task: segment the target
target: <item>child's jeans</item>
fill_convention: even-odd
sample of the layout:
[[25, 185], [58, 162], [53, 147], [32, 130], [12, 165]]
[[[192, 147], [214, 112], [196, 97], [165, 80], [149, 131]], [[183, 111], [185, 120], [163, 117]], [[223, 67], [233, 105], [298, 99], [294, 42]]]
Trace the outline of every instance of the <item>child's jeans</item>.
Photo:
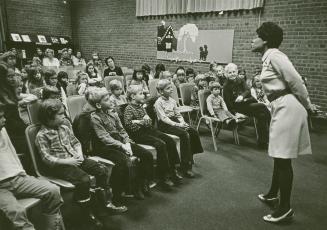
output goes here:
[[86, 200], [90, 198], [90, 194], [89, 190], [91, 185], [90, 180], [89, 174], [96, 177], [97, 186], [104, 188], [108, 188], [108, 171], [107, 167], [97, 162], [90, 159], [85, 159], [80, 166], [62, 165], [57, 165], [51, 168], [50, 171], [51, 175], [61, 179], [66, 180], [73, 184], [76, 188], [75, 187], [74, 197], [76, 201], [81, 201]]
[[50, 215], [58, 213], [61, 205], [64, 204], [60, 194], [60, 189], [55, 185], [47, 181], [38, 179], [34, 177], [26, 175], [18, 175], [18, 176], [10, 178], [0, 182], [0, 209], [11, 222], [12, 222], [15, 229], [34, 229], [33, 224], [29, 221], [27, 217], [25, 208], [18, 202], [16, 198], [38, 198], [42, 200], [43, 213]]

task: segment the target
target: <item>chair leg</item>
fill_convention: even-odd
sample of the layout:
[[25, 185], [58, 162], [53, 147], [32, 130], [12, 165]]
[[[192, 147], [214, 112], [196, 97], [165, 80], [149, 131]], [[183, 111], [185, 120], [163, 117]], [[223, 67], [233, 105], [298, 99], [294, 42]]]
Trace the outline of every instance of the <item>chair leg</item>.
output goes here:
[[215, 151], [217, 151], [217, 146], [216, 142], [215, 133], [213, 126], [212, 120], [211, 119], [209, 120], [211, 132], [214, 146]]
[[233, 133], [235, 144], [239, 145], [239, 138], [237, 129], [239, 129], [237, 127], [233, 129]]
[[197, 127], [197, 131], [199, 131], [199, 127], [201, 123], [201, 120], [205, 117], [201, 117], [199, 120]]
[[190, 125], [192, 125], [192, 120], [191, 119], [190, 112], [186, 113], [188, 114], [189, 122]]
[[256, 135], [257, 141], [259, 140], [258, 132], [256, 123], [256, 119], [254, 116], [253, 119]]

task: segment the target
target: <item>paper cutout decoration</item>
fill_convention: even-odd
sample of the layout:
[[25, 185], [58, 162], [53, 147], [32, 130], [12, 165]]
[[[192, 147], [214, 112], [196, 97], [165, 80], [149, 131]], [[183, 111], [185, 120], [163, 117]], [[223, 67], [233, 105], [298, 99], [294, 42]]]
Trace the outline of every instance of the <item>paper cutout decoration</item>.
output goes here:
[[30, 35], [21, 35], [22, 38], [24, 42], [31, 42], [31, 40], [29, 36]]
[[46, 37], [43, 35], [37, 35], [37, 37], [40, 43], [47, 43]]
[[174, 34], [174, 32], [172, 27], [170, 24], [167, 28], [163, 25], [159, 26], [158, 25], [157, 40], [157, 51], [161, 51], [172, 52], [172, 50], [177, 50], [177, 40]]
[[22, 42], [22, 40], [19, 34], [13, 33], [11, 33], [12, 40], [16, 42]]
[[60, 42], [58, 38], [56, 37], [51, 37], [51, 40], [53, 44], [60, 44]]
[[61, 44], [67, 44], [68, 42], [69, 41], [64, 38], [60, 37]]

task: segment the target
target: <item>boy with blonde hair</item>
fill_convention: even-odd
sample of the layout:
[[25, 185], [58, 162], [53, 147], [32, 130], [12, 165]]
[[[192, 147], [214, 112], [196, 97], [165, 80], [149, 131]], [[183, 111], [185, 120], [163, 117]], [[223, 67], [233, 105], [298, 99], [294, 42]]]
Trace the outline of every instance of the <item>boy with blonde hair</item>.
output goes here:
[[167, 79], [163, 79], [158, 81], [157, 88], [158, 91], [161, 96], [157, 100], [154, 105], [157, 115], [159, 121], [158, 126], [159, 130], [178, 136], [180, 138], [181, 166], [181, 170], [184, 176], [190, 178], [194, 178], [194, 173], [192, 172], [193, 154], [198, 153], [202, 153], [203, 149], [201, 143], [198, 132], [187, 124], [178, 110], [177, 103], [171, 96], [173, 92], [173, 87], [171, 82]]
[[128, 167], [129, 163], [134, 155], [141, 160], [138, 165], [138, 173], [136, 180], [136, 184], [134, 188], [134, 194], [137, 199], [144, 199], [143, 191], [149, 191], [149, 184], [153, 178], [153, 157], [151, 153], [145, 149], [135, 144], [129, 137], [122, 124], [118, 115], [114, 110], [114, 106], [109, 98], [109, 94], [105, 88], [98, 89], [90, 90], [88, 96], [88, 101], [92, 106], [96, 108], [95, 112], [91, 114], [91, 123], [95, 133], [94, 148], [95, 152], [102, 153], [102, 156], [112, 161], [122, 169], [118, 172], [124, 172], [122, 176], [116, 176], [117, 171], [113, 171], [113, 189], [114, 201], [120, 202], [119, 201], [124, 188], [124, 183], [126, 183], [126, 172], [128, 173]]

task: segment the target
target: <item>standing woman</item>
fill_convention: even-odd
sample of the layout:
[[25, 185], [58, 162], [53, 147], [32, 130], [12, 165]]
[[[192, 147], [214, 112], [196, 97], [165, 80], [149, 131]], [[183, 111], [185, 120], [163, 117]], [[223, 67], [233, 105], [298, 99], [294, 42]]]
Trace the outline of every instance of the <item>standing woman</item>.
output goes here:
[[270, 222], [280, 222], [293, 216], [294, 212], [291, 207], [290, 200], [293, 178], [293, 173], [291, 160], [298, 157], [298, 155], [311, 154], [310, 138], [307, 121], [307, 110], [311, 111], [311, 106], [308, 100], [308, 92], [302, 81], [301, 77], [285, 54], [278, 50], [283, 38], [283, 31], [277, 24], [270, 22], [264, 22], [256, 31], [258, 36], [252, 42], [252, 51], [261, 53], [263, 65], [260, 79], [262, 83], [263, 90], [271, 103], [272, 108], [271, 113], [272, 117], [270, 127], [268, 155], [274, 159], [274, 168], [271, 187], [268, 193], [258, 195], [259, 200], [266, 202], [277, 201], [279, 198], [279, 204], [276, 210], [272, 213], [263, 217], [264, 220]]

